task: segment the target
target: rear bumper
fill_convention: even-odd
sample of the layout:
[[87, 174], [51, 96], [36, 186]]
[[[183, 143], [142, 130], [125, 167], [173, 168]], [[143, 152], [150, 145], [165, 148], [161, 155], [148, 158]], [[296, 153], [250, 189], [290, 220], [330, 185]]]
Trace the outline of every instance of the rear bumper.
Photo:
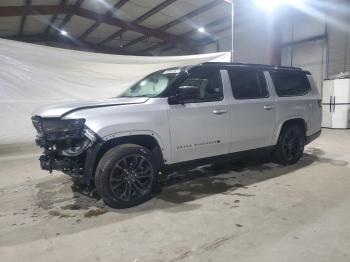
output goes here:
[[306, 140], [306, 144], [308, 144], [315, 140], [316, 139], [321, 135], [321, 130], [319, 130], [319, 131], [309, 136], [307, 136]]

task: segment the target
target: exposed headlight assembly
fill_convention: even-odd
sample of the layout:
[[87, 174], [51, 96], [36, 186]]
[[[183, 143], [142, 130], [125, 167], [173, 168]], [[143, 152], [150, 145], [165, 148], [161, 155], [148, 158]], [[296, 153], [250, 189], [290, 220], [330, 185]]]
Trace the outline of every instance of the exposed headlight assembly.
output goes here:
[[61, 154], [65, 156], [77, 156], [84, 152], [85, 150], [89, 148], [92, 144], [91, 140], [87, 139], [89, 138], [84, 138], [84, 139], [78, 142], [71, 146], [64, 149], [62, 149]]
[[72, 145], [71, 145], [64, 149], [62, 149], [61, 154], [65, 156], [77, 156], [79, 155], [89, 148], [96, 140], [96, 138], [94, 134], [91, 130], [86, 127], [84, 130], [84, 137], [83, 139], [78, 141]]
[[59, 152], [60, 155], [67, 156], [77, 156], [81, 154], [89, 148], [96, 141], [96, 137], [95, 133], [85, 126], [85, 119], [43, 119], [37, 116], [32, 118], [32, 121], [34, 126], [38, 132], [37, 140], [37, 144], [46, 148], [51, 152]]
[[66, 120], [60, 119], [45, 119], [45, 120], [41, 122], [41, 128], [44, 134], [45, 133], [54, 133], [61, 132], [82, 131], [84, 127], [85, 121], [85, 119], [70, 119]]
[[32, 117], [32, 122], [34, 126], [38, 133], [39, 134], [41, 135], [43, 131], [42, 130], [42, 121], [40, 117], [34, 116], [36, 117]]

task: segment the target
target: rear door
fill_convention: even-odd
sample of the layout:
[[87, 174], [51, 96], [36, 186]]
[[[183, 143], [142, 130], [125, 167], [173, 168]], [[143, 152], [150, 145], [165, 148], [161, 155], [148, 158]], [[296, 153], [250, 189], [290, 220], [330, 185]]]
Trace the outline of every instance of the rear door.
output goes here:
[[275, 99], [270, 93], [264, 73], [262, 71], [250, 69], [233, 68], [227, 70], [234, 99], [231, 105], [231, 114], [232, 134], [230, 152], [235, 152], [270, 146], [271, 144], [277, 118], [277, 112]]

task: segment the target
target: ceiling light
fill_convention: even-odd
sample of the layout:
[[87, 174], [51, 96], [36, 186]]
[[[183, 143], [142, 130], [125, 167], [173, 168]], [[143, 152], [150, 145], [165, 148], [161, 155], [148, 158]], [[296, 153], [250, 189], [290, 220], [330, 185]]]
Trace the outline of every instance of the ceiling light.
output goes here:
[[268, 11], [272, 11], [279, 7], [280, 6], [285, 4], [286, 5], [294, 5], [302, 3], [300, 2], [304, 2], [307, 0], [255, 0], [256, 5], [263, 8]]
[[203, 33], [206, 31], [204, 27], [200, 27], [199, 29], [198, 27], [198, 32]]
[[60, 30], [60, 34], [64, 36], [67, 36], [68, 35], [67, 31], [63, 30]]
[[255, 0], [256, 5], [262, 8], [267, 10], [268, 11], [272, 11], [278, 7], [281, 3], [283, 1], [279, 0]]

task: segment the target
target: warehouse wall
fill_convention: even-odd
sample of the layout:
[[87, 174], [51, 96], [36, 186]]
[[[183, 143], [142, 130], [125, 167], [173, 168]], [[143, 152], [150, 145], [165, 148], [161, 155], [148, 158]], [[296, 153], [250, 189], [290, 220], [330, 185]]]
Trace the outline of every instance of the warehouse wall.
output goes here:
[[[257, 8], [255, 6], [250, 0], [235, 0], [234, 31], [234, 62], [251, 63], [268, 63], [269, 59], [268, 48], [270, 32], [269, 28], [270, 26], [270, 22], [267, 16]], [[204, 52], [231, 51], [231, 31], [227, 30], [218, 34], [218, 39], [217, 44], [215, 43], [204, 47]]]
[[[344, 0], [312, 0], [316, 8], [304, 11], [288, 10], [287, 15], [284, 15], [280, 23], [282, 35], [281, 34], [282, 50], [282, 65], [301, 67], [312, 72], [319, 88], [321, 88], [322, 80], [340, 72], [350, 71], [350, 1]], [[235, 0], [234, 57], [234, 61], [238, 62], [253, 63], [264, 63], [268, 64], [270, 61], [269, 48], [271, 45], [271, 15], [256, 7], [252, 0]], [[231, 49], [231, 32], [228, 30], [220, 34], [217, 42], [204, 47], [203, 52], [228, 51]]]
[[327, 77], [326, 66], [327, 56], [326, 49], [327, 51], [326, 28], [326, 22], [300, 12], [294, 12], [281, 24], [282, 28], [281, 44], [286, 46], [282, 48], [282, 55], [281, 64], [285, 66], [291, 66], [300, 67], [311, 72], [320, 90], [321, 88], [323, 79]]
[[346, 71], [350, 71], [350, 1], [346, 0], [337, 0], [337, 8], [330, 10], [328, 18], [328, 37], [329, 57], [328, 72], [329, 76], [342, 72]]

